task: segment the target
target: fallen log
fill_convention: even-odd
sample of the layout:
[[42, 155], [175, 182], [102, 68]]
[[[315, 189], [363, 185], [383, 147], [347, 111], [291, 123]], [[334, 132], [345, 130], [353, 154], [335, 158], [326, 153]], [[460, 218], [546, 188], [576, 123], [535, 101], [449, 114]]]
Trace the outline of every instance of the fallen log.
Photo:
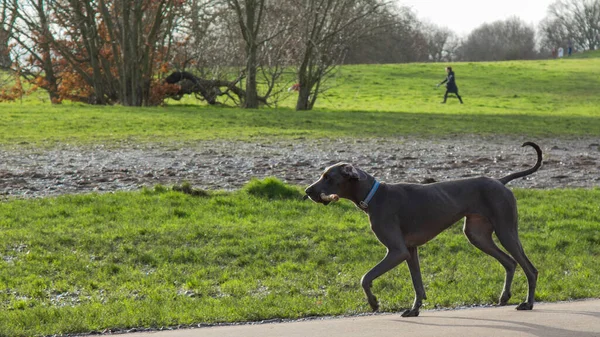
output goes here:
[[[211, 105], [218, 104], [217, 99], [218, 96], [227, 96], [234, 100], [238, 105], [243, 102], [246, 94], [245, 90], [242, 89], [236, 85], [244, 78], [243, 74], [238, 77], [235, 81], [215, 80], [209, 80], [200, 78], [191, 73], [184, 71], [175, 71], [165, 78], [166, 83], [179, 85], [181, 89], [168, 97], [178, 100], [187, 94], [195, 94], [197, 97], [206, 101]], [[268, 104], [265, 97], [258, 97], [259, 102], [263, 104]]]

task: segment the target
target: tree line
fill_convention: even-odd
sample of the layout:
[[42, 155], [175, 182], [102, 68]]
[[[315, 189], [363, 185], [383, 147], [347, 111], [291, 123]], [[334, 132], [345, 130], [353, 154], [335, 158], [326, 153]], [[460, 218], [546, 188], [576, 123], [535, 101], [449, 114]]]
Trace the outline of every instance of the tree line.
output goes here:
[[158, 105], [166, 98], [179, 99], [189, 93], [211, 104], [226, 102], [249, 108], [275, 104], [283, 98], [296, 94], [296, 110], [310, 110], [327, 90], [340, 65], [345, 64], [424, 62], [489, 61], [547, 58], [558, 48], [568, 46], [580, 51], [597, 49], [600, 44], [600, 0], [558, 0], [549, 7], [546, 18], [535, 28], [517, 17], [481, 25], [463, 38], [448, 28], [422, 21], [408, 8], [387, 0], [10, 0], [0, 0], [0, 68], [14, 76], [0, 81], [0, 100], [16, 99], [27, 89], [45, 88], [52, 103], [59, 103], [65, 99], [93, 104], [119, 104], [131, 106]]

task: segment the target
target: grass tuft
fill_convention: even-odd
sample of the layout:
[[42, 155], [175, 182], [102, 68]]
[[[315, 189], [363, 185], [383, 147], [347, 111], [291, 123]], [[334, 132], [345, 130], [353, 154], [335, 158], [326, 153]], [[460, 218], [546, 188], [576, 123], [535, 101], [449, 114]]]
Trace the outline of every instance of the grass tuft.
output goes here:
[[285, 200], [286, 199], [301, 199], [302, 195], [298, 188], [287, 185], [275, 177], [268, 177], [262, 180], [253, 179], [244, 186], [242, 190], [251, 195], [260, 198]]
[[175, 185], [171, 188], [175, 191], [179, 192], [193, 196], [200, 197], [205, 197], [209, 195], [210, 194], [206, 191], [201, 189], [193, 188], [190, 183], [186, 181], [187, 182], [184, 182], [180, 185]]

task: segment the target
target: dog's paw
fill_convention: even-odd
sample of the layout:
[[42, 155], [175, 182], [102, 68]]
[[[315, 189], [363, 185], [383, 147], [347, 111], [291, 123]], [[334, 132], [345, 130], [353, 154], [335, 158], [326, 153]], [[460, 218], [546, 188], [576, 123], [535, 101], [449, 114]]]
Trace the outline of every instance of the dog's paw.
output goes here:
[[524, 302], [520, 304], [516, 307], [516, 310], [532, 310], [533, 308], [533, 303], [525, 302]]
[[499, 300], [498, 306], [503, 306], [507, 305], [509, 300], [510, 300], [511, 296], [511, 294], [509, 293], [503, 293]]
[[404, 317], [417, 317], [419, 314], [419, 310], [417, 309], [411, 309], [404, 311], [401, 316]]
[[368, 298], [368, 302], [373, 312], [375, 312], [379, 310], [379, 304], [376, 297], [374, 296], [372, 296]]

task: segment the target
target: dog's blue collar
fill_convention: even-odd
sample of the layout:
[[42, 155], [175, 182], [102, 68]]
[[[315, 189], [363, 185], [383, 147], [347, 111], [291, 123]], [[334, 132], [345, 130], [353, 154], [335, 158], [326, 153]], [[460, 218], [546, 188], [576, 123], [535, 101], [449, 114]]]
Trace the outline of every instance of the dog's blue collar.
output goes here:
[[362, 209], [367, 209], [369, 203], [378, 189], [380, 185], [380, 182], [376, 180], [375, 181], [369, 193], [365, 199], [365, 200], [360, 202], [359, 205]]

